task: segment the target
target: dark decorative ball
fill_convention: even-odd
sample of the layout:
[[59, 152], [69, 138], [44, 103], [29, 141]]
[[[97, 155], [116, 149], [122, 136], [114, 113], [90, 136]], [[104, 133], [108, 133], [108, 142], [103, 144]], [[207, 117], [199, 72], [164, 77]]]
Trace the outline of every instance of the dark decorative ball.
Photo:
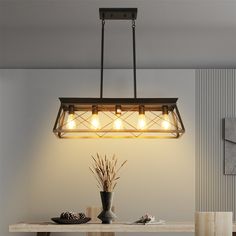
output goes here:
[[84, 219], [86, 218], [86, 215], [83, 213], [67, 212], [62, 212], [60, 216], [61, 219], [73, 220]]
[[86, 217], [87, 216], [83, 213], [78, 213], [79, 218], [81, 219], [85, 219]]
[[76, 219], [74, 220], [79, 219], [78, 215], [76, 213], [72, 212], [63, 212], [62, 214], [61, 212], [60, 218], [62, 219], [66, 219], [70, 220], [71, 219]]

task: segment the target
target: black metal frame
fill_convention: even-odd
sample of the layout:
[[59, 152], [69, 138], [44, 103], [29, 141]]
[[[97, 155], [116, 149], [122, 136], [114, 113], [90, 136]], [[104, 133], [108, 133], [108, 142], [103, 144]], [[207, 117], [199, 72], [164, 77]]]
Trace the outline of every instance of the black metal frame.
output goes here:
[[99, 15], [101, 20], [132, 20], [137, 18], [137, 8], [99, 8]]
[[[93, 133], [99, 137], [107, 138], [103, 136], [99, 136], [99, 133], [123, 133], [128, 132], [132, 134], [146, 134], [141, 136], [139, 135], [133, 136], [131, 135], [121, 136], [127, 138], [133, 137], [138, 138], [142, 137], [147, 138], [158, 138], [158, 135], [152, 136], [148, 133], [158, 133], [156, 132], [167, 134], [171, 133], [171, 136], [162, 136], [165, 138], [179, 138], [185, 131], [185, 129], [179, 112], [176, 103], [178, 99], [176, 98], [113, 98], [66, 98], [62, 97], [64, 98], [60, 98], [61, 104], [54, 127], [53, 132], [60, 138], [72, 138], [65, 135], [67, 133], [81, 133], [85, 132], [91, 134], [91, 139]], [[117, 105], [119, 105], [124, 113], [129, 112], [135, 112], [140, 113], [140, 105], [144, 108], [146, 113], [151, 112], [151, 113], [160, 112], [162, 115], [163, 108], [168, 109], [168, 112], [174, 114], [175, 126], [174, 124], [175, 129], [168, 130], [156, 129], [139, 130], [134, 128], [130, 129], [122, 130], [112, 130], [108, 129], [94, 130], [85, 129], [83, 130], [77, 129], [69, 130], [64, 127], [65, 123], [65, 114], [70, 112], [72, 105], [74, 112], [82, 112], [86, 113], [88, 112], [92, 114], [93, 108], [95, 105], [98, 112], [111, 112], [115, 114]], [[79, 138], [89, 138], [89, 136], [76, 137]], [[113, 138], [115, 136], [107, 136]]]
[[135, 24], [135, 20], [137, 16], [137, 8], [100, 8], [99, 10], [100, 16], [101, 22], [102, 20], [101, 40], [101, 68], [100, 89], [100, 98], [103, 98], [103, 80], [104, 60], [104, 35], [105, 21], [106, 19], [113, 20], [132, 20], [132, 33], [133, 53], [133, 70], [134, 90], [134, 98], [137, 98], [136, 68], [136, 52], [135, 29], [136, 25]]
[[145, 111], [162, 111], [164, 107], [165, 108], [169, 111], [174, 111], [172, 110], [176, 107], [176, 103], [178, 99], [179, 98], [68, 98], [62, 97], [64, 98], [59, 98], [61, 102], [61, 105], [64, 111], [66, 111], [70, 112], [71, 110], [71, 106], [73, 106], [73, 111], [92, 111], [94, 106], [96, 106], [98, 111], [115, 111], [115, 107], [118, 105], [121, 106], [122, 104], [122, 111], [138, 111], [139, 113], [140, 107], [141, 105]]
[[[153, 133], [172, 134], [171, 136], [160, 136], [163, 138], [179, 138], [185, 131], [185, 129], [179, 112], [177, 106], [177, 102], [178, 98], [137, 98], [136, 69], [136, 53], [135, 30], [135, 21], [137, 17], [137, 8], [100, 8], [99, 13], [102, 24], [101, 37], [101, 55], [100, 88], [100, 98], [66, 98], [64, 97], [60, 98], [61, 105], [57, 116], [53, 131], [59, 138], [73, 138], [64, 134], [70, 134], [86, 132], [90, 134], [94, 133], [99, 137], [104, 137], [104, 134], [109, 133], [121, 133], [130, 132], [132, 137], [141, 137], [141, 134]], [[105, 20], [132, 20], [132, 31], [133, 53], [133, 74], [134, 98], [103, 98], [103, 82], [104, 60], [104, 42]], [[155, 128], [144, 130], [139, 130], [132, 126], [128, 129], [119, 130], [105, 129], [98, 130], [80, 129], [68, 129], [64, 127], [66, 114], [74, 114], [77, 112], [91, 112], [91, 114], [95, 114], [95, 107], [96, 109], [96, 115], [99, 112], [111, 112], [116, 114], [116, 107], [118, 106], [122, 107], [122, 112], [136, 112], [140, 114], [147, 112], [155, 113], [156, 112], [163, 112], [163, 108], [167, 114], [171, 113], [174, 123], [173, 128], [169, 130], [166, 130]], [[145, 138], [158, 138], [158, 135], [153, 136], [145, 135]], [[89, 136], [80, 136], [80, 138], [93, 138]], [[129, 138], [131, 136], [126, 135], [125, 138]], [[105, 133], [100, 136], [99, 133]], [[109, 137], [116, 138], [113, 136], [107, 136]], [[119, 117], [122, 117], [121, 113]]]
[[132, 104], [130, 105], [137, 104], [143, 105], [154, 104], [159, 104], [163, 106], [166, 105], [170, 104], [171, 105], [175, 105], [178, 99], [178, 98], [132, 98], [88, 98], [64, 97], [60, 97], [59, 99], [62, 105], [63, 104], [71, 105], [82, 104], [94, 104], [94, 105], [98, 104], [102, 104], [106, 105], [111, 104], [118, 104], [116, 105], [125, 104]]

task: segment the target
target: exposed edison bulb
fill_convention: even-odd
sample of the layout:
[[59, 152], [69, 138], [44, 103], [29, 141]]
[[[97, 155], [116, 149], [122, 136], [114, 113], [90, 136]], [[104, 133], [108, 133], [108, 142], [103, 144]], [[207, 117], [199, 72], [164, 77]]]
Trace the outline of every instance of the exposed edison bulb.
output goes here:
[[162, 128], [167, 129], [171, 126], [170, 125], [168, 114], [164, 114], [162, 118], [163, 118], [162, 125], [161, 123]]
[[94, 129], [99, 129], [100, 127], [100, 123], [99, 119], [98, 114], [93, 114], [91, 120], [91, 128]]
[[146, 128], [146, 119], [145, 114], [139, 114], [138, 121], [138, 129], [143, 130]]
[[117, 120], [114, 121], [114, 126], [113, 124], [114, 129], [119, 130], [123, 128], [123, 122], [122, 121], [119, 117], [115, 119]]
[[67, 120], [66, 128], [67, 127], [69, 129], [74, 129], [76, 126], [75, 115], [73, 114], [69, 114]]
[[122, 112], [121, 106], [120, 105], [116, 105], [115, 110], [116, 118], [113, 124], [113, 128], [117, 130], [119, 130], [123, 129], [123, 123], [121, 118], [120, 120], [120, 116]]
[[93, 105], [92, 107], [92, 111], [91, 124], [91, 129], [92, 129], [96, 130], [100, 128], [100, 123], [98, 113], [98, 107], [97, 105]]

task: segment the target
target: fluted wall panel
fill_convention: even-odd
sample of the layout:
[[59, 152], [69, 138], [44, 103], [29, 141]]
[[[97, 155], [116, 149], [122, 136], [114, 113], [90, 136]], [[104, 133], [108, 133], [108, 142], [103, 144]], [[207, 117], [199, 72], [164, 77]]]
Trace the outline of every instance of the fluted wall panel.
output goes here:
[[236, 95], [235, 69], [198, 69], [196, 72], [196, 149], [196, 211], [234, 211], [234, 219], [236, 219], [236, 175], [224, 175], [224, 141], [222, 136], [223, 132], [223, 119], [226, 117], [236, 117]]

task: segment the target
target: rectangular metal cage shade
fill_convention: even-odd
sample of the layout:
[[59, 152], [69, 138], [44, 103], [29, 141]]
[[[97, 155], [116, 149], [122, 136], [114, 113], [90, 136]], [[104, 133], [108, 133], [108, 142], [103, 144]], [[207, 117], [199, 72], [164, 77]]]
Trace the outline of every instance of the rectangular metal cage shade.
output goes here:
[[[179, 138], [185, 131], [185, 129], [176, 104], [178, 98], [60, 98], [61, 103], [53, 130], [55, 135], [60, 138]], [[99, 126], [94, 127], [92, 121], [93, 117], [92, 110], [93, 106], [96, 106], [98, 112], [96, 117], [99, 122]], [[141, 127], [139, 126], [140, 116], [139, 112], [140, 106], [143, 106], [145, 110], [145, 114], [144, 118], [145, 124]], [[71, 119], [69, 109], [72, 104], [73, 108], [73, 127], [70, 127], [68, 119]], [[168, 107], [168, 115], [164, 117], [163, 114], [163, 106]], [[116, 107], [118, 104], [121, 108], [121, 113], [118, 117], [116, 113]], [[114, 125], [118, 123], [120, 124], [119, 129]], [[167, 127], [163, 126], [163, 122], [167, 122]]]

